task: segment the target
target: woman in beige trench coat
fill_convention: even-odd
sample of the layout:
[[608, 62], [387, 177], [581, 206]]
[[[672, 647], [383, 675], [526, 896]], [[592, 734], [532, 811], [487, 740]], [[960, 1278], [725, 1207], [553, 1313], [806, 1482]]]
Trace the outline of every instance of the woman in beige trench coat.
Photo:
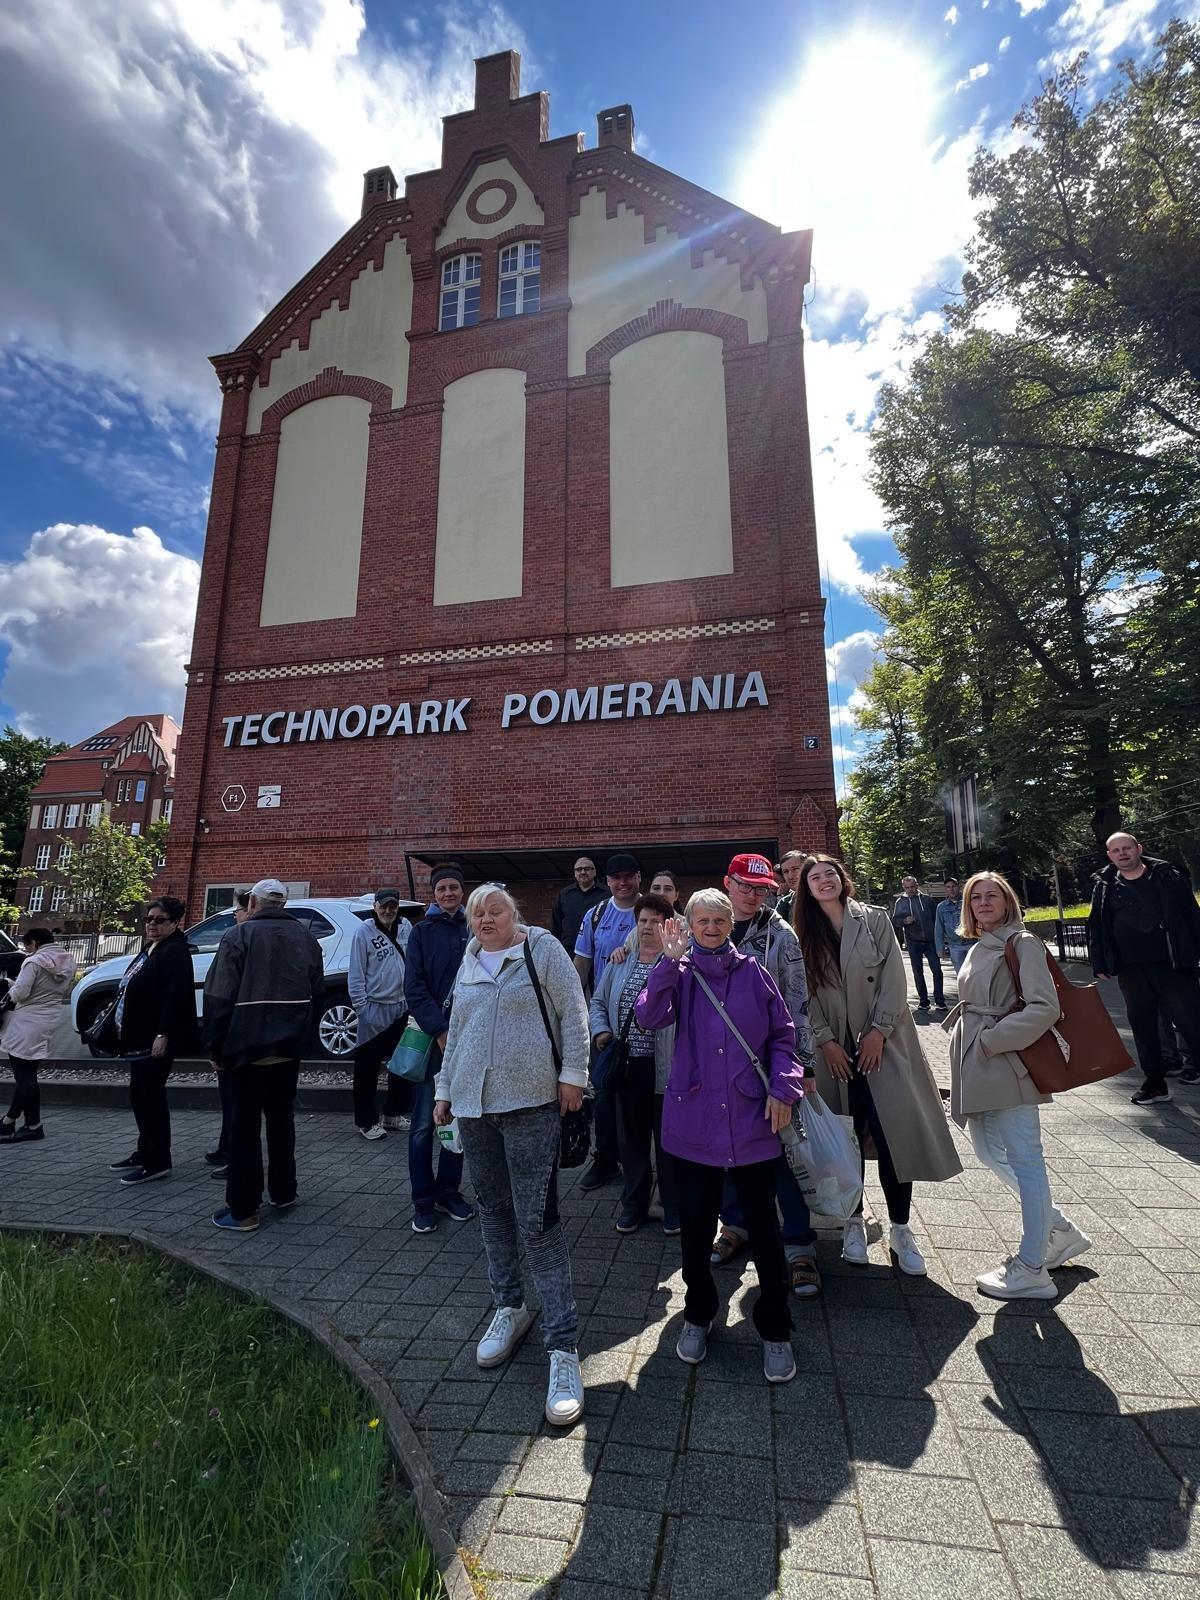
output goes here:
[[[873, 1141], [891, 1224], [889, 1242], [901, 1269], [911, 1275], [923, 1275], [925, 1264], [909, 1225], [913, 1181], [942, 1181], [961, 1173], [961, 1164], [948, 1129], [939, 1091], [924, 1057], [908, 1005], [905, 968], [888, 913], [853, 900], [854, 884], [842, 863], [821, 854], [806, 862], [794, 906], [795, 927], [802, 946], [809, 985], [810, 1019], [817, 1048], [817, 1082], [822, 1099], [842, 1114], [851, 1114], [861, 1147]], [[845, 1225], [842, 1256], [851, 1264], [866, 1265], [868, 1258], [865, 1224], [860, 1213]]]
[[[962, 932], [975, 940], [959, 973], [960, 1001], [942, 1025], [951, 1033], [951, 1115], [968, 1131], [978, 1158], [1020, 1196], [1023, 1231], [1018, 1253], [976, 1279], [981, 1292], [995, 1298], [1054, 1299], [1058, 1291], [1048, 1272], [1085, 1252], [1092, 1242], [1053, 1206], [1041, 1140], [1039, 1106], [1051, 1100], [1033, 1084], [1018, 1052], [1046, 1033], [1058, 1020], [1061, 1010], [1042, 941], [1025, 930], [1016, 894], [1003, 876], [986, 870], [970, 877], [962, 897]], [[1023, 1008], [1017, 1011], [1017, 992], [1004, 952], [1011, 942], [1019, 968]]]

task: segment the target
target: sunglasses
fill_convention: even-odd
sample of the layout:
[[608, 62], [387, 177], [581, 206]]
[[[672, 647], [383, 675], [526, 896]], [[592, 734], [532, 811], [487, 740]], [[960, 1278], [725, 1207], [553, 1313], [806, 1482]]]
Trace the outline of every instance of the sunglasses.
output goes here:
[[162, 915], [152, 915], [146, 917], [144, 920], [146, 924], [169, 924], [172, 920], [170, 917]]

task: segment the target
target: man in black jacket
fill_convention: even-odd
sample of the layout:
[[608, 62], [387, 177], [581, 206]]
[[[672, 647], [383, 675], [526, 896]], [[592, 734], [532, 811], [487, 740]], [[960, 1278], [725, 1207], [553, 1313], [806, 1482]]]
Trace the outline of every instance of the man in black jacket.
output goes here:
[[262, 879], [251, 888], [247, 919], [223, 937], [205, 982], [204, 1022], [210, 1057], [230, 1074], [233, 1091], [233, 1122], [226, 1190], [226, 1207], [212, 1216], [215, 1226], [238, 1231], [257, 1230], [263, 1187], [261, 1128], [265, 1120], [268, 1161], [267, 1184], [275, 1208], [288, 1209], [296, 1200], [294, 1105], [300, 1061], [311, 1039], [324, 988], [322, 952], [312, 932], [286, 911], [287, 890], [278, 879]]
[[595, 862], [589, 856], [581, 855], [574, 864], [574, 883], [561, 891], [554, 905], [551, 916], [551, 930], [572, 956], [585, 914], [608, 897], [606, 887], [598, 882]]
[[1130, 834], [1121, 831], [1109, 837], [1106, 847], [1110, 865], [1096, 875], [1088, 924], [1089, 951], [1096, 978], [1118, 978], [1145, 1081], [1132, 1098], [1135, 1105], [1170, 1100], [1158, 1027], [1163, 1013], [1183, 1037], [1194, 1065], [1181, 1075], [1180, 1082], [1200, 1082], [1200, 973], [1200, 913], [1188, 875], [1168, 862], [1144, 856], [1140, 843]]

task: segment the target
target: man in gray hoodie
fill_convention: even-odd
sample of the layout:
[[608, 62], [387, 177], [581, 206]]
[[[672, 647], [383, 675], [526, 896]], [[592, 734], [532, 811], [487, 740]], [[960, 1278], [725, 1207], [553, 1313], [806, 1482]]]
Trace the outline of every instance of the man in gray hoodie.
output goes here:
[[350, 1001], [357, 1015], [357, 1038], [353, 1079], [354, 1119], [360, 1133], [367, 1140], [386, 1138], [386, 1130], [377, 1113], [376, 1100], [379, 1072], [398, 1044], [407, 1015], [404, 987], [405, 962], [404, 953], [412, 930], [409, 922], [399, 916], [400, 895], [394, 888], [381, 888], [375, 894], [372, 918], [362, 921], [354, 935], [348, 961], [347, 981]]

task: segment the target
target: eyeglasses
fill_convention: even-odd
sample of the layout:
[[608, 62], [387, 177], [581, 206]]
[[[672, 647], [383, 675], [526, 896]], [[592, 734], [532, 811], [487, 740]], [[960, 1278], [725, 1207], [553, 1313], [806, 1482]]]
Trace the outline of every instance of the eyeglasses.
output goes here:
[[769, 886], [764, 884], [751, 884], [735, 876], [729, 880], [746, 893], [765, 897], [769, 890]]
[[144, 920], [147, 925], [156, 924], [169, 924], [172, 920], [170, 917], [163, 915], [157, 916], [147, 916]]

